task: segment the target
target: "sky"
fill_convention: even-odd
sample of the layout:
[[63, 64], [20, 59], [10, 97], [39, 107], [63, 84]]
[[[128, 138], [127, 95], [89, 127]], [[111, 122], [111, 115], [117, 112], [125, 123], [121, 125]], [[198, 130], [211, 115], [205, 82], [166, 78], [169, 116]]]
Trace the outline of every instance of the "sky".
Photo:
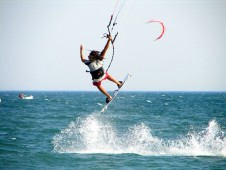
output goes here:
[[[117, 19], [117, 24], [114, 28], [113, 35], [118, 31], [118, 36], [115, 42], [114, 60], [109, 70], [109, 74], [122, 81], [128, 72], [132, 76], [125, 85], [124, 90], [133, 91], [226, 91], [226, 0], [127, 0], [121, 9], [124, 0], [119, 0], [117, 8], [115, 8], [117, 0], [0, 0], [0, 91], [17, 90], [21, 91], [36, 90], [97, 91], [96, 87], [92, 85], [91, 75], [86, 73], [87, 67], [81, 62], [79, 52], [81, 43], [88, 50], [102, 50], [107, 40], [101, 37], [106, 33], [109, 20], [115, 9], [114, 17], [120, 12]], [[161, 25], [157, 23], [146, 23], [152, 19], [163, 21], [166, 29], [165, 33], [161, 39], [154, 41], [161, 34]], [[114, 90], [117, 85], [105, 80], [102, 85], [108, 90]], [[103, 66], [107, 68], [112, 56], [112, 47], [110, 47]], [[87, 58], [89, 51], [85, 50], [84, 53]]]

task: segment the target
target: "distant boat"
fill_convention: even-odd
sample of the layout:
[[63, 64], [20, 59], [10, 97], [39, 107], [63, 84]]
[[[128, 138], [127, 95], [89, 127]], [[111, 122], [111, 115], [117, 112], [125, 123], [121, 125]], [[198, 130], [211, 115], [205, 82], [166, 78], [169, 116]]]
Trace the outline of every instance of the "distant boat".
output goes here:
[[24, 99], [34, 99], [34, 97], [32, 95], [28, 96], [27, 96], [23, 94], [19, 94], [19, 98]]

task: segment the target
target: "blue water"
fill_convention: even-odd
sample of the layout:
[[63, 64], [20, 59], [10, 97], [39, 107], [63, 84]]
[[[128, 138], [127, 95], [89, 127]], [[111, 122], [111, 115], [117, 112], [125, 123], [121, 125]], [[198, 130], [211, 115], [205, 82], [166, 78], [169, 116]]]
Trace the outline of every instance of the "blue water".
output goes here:
[[19, 92], [0, 92], [0, 115], [1, 119], [0, 124], [0, 169], [117, 169], [163, 169], [167, 170], [172, 169], [226, 169], [226, 93], [188, 92], [120, 92], [118, 96], [111, 104], [105, 113], [100, 114], [100, 110], [104, 105], [104, 96], [98, 92], [24, 92], [25, 94], [34, 96], [34, 100], [23, 100], [18, 98]]

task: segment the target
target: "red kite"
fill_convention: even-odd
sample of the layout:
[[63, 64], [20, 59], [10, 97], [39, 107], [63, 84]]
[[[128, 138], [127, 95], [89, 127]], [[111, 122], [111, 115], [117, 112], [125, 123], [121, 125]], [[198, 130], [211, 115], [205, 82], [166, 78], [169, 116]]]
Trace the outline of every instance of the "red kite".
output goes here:
[[155, 20], [150, 20], [146, 22], [148, 23], [155, 22], [160, 23], [162, 27], [162, 31], [159, 37], [154, 40], [156, 40], [160, 39], [163, 35], [165, 31], [165, 27], [163, 23], [161, 21]]

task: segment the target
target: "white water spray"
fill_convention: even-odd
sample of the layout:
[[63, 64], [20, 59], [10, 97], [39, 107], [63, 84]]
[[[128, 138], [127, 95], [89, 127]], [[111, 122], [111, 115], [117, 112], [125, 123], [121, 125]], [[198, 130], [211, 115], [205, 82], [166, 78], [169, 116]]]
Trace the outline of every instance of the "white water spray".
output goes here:
[[182, 138], [173, 140], [164, 140], [158, 137], [152, 135], [150, 128], [143, 123], [137, 124], [130, 127], [123, 133], [115, 127], [113, 125], [111, 121], [107, 121], [103, 119], [100, 115], [93, 114], [83, 118], [78, 118], [76, 122], [71, 122], [68, 127], [55, 136], [53, 140], [54, 147], [54, 151], [64, 153], [103, 153], [112, 154], [131, 153], [143, 155], [158, 156], [205, 156], [221, 156], [226, 157], [226, 139], [224, 133], [221, 129], [218, 124], [215, 120], [210, 121], [207, 128], [200, 132], [190, 132]]

